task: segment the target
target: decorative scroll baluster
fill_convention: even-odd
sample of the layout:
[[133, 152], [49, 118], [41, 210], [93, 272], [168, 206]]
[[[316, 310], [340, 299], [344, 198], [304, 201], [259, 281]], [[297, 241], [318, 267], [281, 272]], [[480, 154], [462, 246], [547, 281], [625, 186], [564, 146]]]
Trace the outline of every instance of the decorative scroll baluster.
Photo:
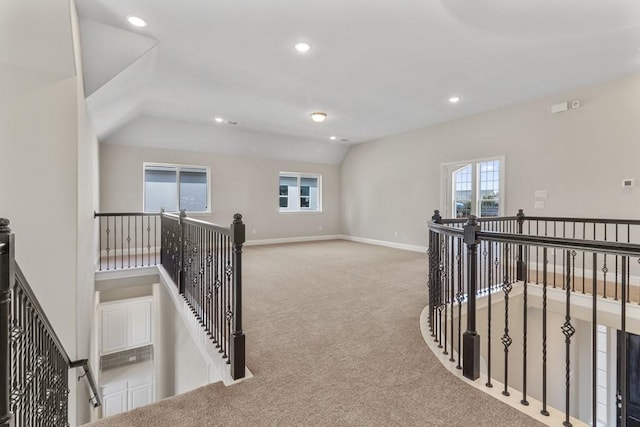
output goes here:
[[[489, 286], [488, 300], [487, 313], [487, 381], [485, 385], [490, 388], [494, 386], [491, 382], [491, 366], [492, 362], [491, 353], [491, 332], [492, 310], [492, 300], [493, 283], [492, 266], [489, 264], [487, 267], [488, 280]], [[489, 261], [493, 259], [493, 242], [487, 242], [489, 248], [487, 256]], [[498, 259], [497, 261], [497, 257], [495, 261], [497, 268]]]
[[545, 416], [549, 416], [549, 413], [547, 409], [547, 260], [547, 247], [543, 247], [543, 291], [542, 336], [542, 403], [543, 407], [540, 413]]
[[[523, 275], [523, 368], [522, 366], [523, 377], [522, 384], [523, 382], [522, 398], [520, 403], [525, 406], [529, 405], [527, 398], [527, 343], [528, 321], [527, 317], [528, 315], [528, 274]], [[525, 265], [529, 266], [529, 247], [526, 247], [525, 251], [523, 252]]]
[[503, 258], [505, 260], [503, 281], [502, 286], [502, 290], [504, 293], [504, 333], [501, 339], [501, 341], [504, 347], [504, 388], [502, 392], [503, 396], [509, 396], [510, 394], [508, 390], [508, 366], [509, 348], [512, 343], [512, 339], [509, 334], [509, 295], [512, 289], [512, 285], [509, 278], [509, 245], [505, 244], [503, 248], [504, 253]]
[[561, 329], [565, 337], [565, 420], [562, 424], [567, 427], [571, 427], [572, 423], [569, 421], [570, 417], [570, 350], [571, 338], [575, 333], [575, 329], [571, 323], [570, 309], [571, 309], [570, 301], [571, 291], [571, 254], [566, 250], [566, 279], [564, 289], [565, 287], [566, 294], [565, 321], [562, 326]]

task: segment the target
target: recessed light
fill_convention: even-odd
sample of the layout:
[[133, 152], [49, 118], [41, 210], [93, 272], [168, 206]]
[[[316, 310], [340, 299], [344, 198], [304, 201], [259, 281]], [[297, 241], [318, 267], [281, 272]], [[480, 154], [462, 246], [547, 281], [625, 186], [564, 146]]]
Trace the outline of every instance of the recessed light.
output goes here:
[[327, 114], [323, 112], [315, 112], [311, 113], [311, 119], [315, 122], [319, 123], [325, 121]]
[[304, 53], [309, 51], [311, 47], [310, 44], [309, 44], [305, 42], [299, 42], [294, 44], [294, 48], [299, 52]]
[[219, 123], [223, 123], [224, 121], [224, 119], [220, 117], [216, 117], [214, 118], [215, 122]]
[[461, 98], [457, 96], [452, 96], [454, 97], [449, 98], [449, 102], [452, 103], [457, 103], [459, 102]]
[[330, 140], [335, 140], [338, 138], [335, 136], [330, 136]]
[[146, 21], [139, 17], [135, 16], [127, 16], [126, 18], [128, 22], [132, 25], [136, 27], [143, 27], [147, 26], [147, 25]]

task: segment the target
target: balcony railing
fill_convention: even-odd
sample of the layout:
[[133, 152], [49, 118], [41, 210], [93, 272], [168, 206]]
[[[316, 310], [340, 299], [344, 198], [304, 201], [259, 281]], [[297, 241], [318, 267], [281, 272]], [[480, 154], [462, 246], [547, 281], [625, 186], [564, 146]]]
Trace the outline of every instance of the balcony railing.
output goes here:
[[245, 239], [245, 225], [240, 214], [235, 215], [229, 228], [187, 217], [184, 211], [179, 214], [162, 212], [157, 214], [141, 213], [98, 213], [99, 253], [96, 267], [98, 271], [114, 270], [157, 265], [164, 268], [219, 352], [230, 366], [232, 379], [239, 379], [245, 377], [245, 336], [242, 326], [242, 250]]
[[87, 359], [71, 361], [31, 288], [15, 260], [14, 251], [14, 237], [9, 228], [9, 221], [0, 218], [0, 425], [29, 427], [34, 426], [68, 426], [68, 370], [81, 366], [93, 394], [90, 400], [95, 408], [101, 405], [101, 399], [93, 374]]
[[[640, 303], [640, 221], [607, 219], [526, 217], [521, 209], [517, 216], [496, 218], [442, 219], [437, 210], [429, 225], [429, 326], [432, 336], [449, 359], [468, 379], [475, 380], [486, 374], [486, 387], [493, 387], [492, 366], [501, 365], [498, 375], [503, 385], [502, 395], [509, 396], [514, 362], [519, 364], [518, 387], [522, 393], [521, 405], [529, 405], [528, 388], [532, 356], [541, 359], [541, 373], [538, 384], [541, 415], [548, 415], [548, 390], [564, 388], [564, 424], [570, 425], [571, 409], [573, 371], [571, 366], [574, 336], [577, 332], [572, 299], [580, 298], [580, 310], [590, 312], [590, 330], [583, 333], [591, 336], [590, 369], [591, 419], [586, 421], [595, 424], [598, 419], [597, 398], [598, 351], [596, 347], [599, 321], [613, 323], [623, 337], [627, 334], [627, 308]], [[551, 353], [557, 356], [560, 349], [552, 349], [549, 337], [560, 332], [564, 338], [564, 376], [562, 380], [547, 377]], [[626, 421], [628, 400], [626, 396], [628, 367], [625, 357], [619, 357], [618, 418]], [[549, 330], [550, 292], [554, 295], [554, 304], [562, 303], [563, 321], [558, 327], [559, 331]], [[541, 310], [540, 324], [533, 324], [527, 316], [533, 308]], [[513, 360], [512, 345], [516, 340], [522, 346], [517, 352], [519, 360]], [[627, 355], [626, 339], [620, 339], [619, 354]], [[502, 348], [501, 355], [491, 355], [496, 339]], [[540, 334], [540, 346], [532, 346], [532, 334]], [[605, 302], [608, 313], [605, 320], [598, 317]], [[481, 357], [486, 363], [485, 372], [481, 373]], [[498, 298], [500, 302], [497, 313], [493, 306]], [[514, 331], [514, 320], [522, 328]], [[462, 320], [466, 315], [466, 327], [463, 331]], [[483, 303], [481, 317], [478, 301]], [[518, 300], [513, 298], [517, 290]]]

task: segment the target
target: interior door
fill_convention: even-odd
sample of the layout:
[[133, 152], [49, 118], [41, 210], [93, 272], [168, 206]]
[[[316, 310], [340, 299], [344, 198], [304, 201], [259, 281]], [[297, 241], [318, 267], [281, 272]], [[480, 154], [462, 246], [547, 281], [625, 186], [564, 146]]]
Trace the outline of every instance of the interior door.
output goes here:
[[[635, 334], [627, 333], [625, 338], [627, 350], [626, 357], [626, 390], [621, 391], [621, 374], [622, 376], [621, 361], [622, 354], [621, 347], [622, 333], [618, 330], [617, 355], [617, 362], [618, 395], [617, 399], [618, 403], [617, 407], [618, 415], [618, 426], [636, 427], [640, 427], [640, 336]], [[626, 421], [621, 424], [621, 392], [623, 392], [627, 405]]]

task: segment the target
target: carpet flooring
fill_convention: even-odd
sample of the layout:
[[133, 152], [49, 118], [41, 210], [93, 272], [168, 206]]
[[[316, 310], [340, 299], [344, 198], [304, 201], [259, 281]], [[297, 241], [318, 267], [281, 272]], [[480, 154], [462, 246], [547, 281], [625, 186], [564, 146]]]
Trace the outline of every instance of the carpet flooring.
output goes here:
[[457, 379], [442, 366], [426, 346], [419, 328], [419, 316], [427, 301], [426, 289], [427, 259], [423, 254], [343, 241], [246, 247], [244, 261], [245, 293], [245, 331], [247, 335], [247, 364], [255, 377], [230, 387], [217, 383], [94, 423], [94, 427], [163, 426], [537, 426], [542, 424]]

